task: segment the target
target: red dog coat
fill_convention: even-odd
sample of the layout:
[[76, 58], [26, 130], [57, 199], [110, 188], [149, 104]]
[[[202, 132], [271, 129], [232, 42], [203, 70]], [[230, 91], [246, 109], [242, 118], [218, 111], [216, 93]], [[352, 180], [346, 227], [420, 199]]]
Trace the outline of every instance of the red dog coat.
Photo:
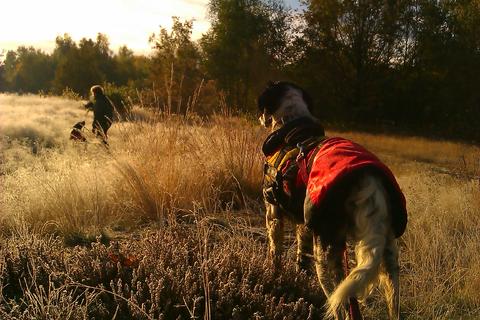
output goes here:
[[[392, 205], [391, 209], [393, 214], [393, 226], [396, 237], [401, 236], [405, 230], [407, 221], [407, 217], [406, 200], [393, 174], [388, 167], [381, 162], [376, 156], [361, 146], [353, 142], [343, 138], [334, 137], [325, 139], [318, 148], [309, 152], [305, 159], [299, 161], [299, 167], [298, 180], [302, 181], [306, 187], [307, 195], [311, 204], [317, 207], [321, 207], [322, 203], [328, 198], [329, 192], [333, 187], [359, 169], [364, 168], [371, 168], [383, 177], [384, 184]], [[311, 163], [311, 169], [306, 167]]]

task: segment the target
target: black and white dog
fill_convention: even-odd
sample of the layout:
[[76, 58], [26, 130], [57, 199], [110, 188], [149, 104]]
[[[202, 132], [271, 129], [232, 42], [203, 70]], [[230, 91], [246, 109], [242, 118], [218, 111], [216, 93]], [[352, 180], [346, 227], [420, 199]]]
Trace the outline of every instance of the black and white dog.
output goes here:
[[[379, 159], [359, 145], [346, 139], [325, 137], [322, 127], [310, 112], [312, 100], [303, 89], [292, 83], [276, 82], [269, 85], [258, 98], [258, 106], [261, 113], [260, 122], [265, 126], [273, 129], [263, 146], [265, 157], [264, 197], [266, 201], [266, 224], [269, 242], [269, 254], [278, 267], [282, 252], [283, 219], [287, 218], [297, 223], [297, 262], [299, 268], [304, 268], [312, 246], [316, 272], [321, 286], [328, 300], [327, 315], [336, 319], [345, 319], [350, 309], [350, 317], [357, 299], [366, 298], [378, 280], [385, 294], [390, 319], [399, 319], [399, 272], [397, 238], [402, 235], [406, 227], [407, 216], [405, 199], [392, 173]], [[344, 258], [347, 240], [355, 246], [356, 266], [346, 276]]]
[[84, 129], [85, 125], [85, 121], [79, 121], [81, 122], [77, 122], [73, 127], [70, 133], [70, 140], [77, 142], [86, 142], [87, 140], [85, 136]]

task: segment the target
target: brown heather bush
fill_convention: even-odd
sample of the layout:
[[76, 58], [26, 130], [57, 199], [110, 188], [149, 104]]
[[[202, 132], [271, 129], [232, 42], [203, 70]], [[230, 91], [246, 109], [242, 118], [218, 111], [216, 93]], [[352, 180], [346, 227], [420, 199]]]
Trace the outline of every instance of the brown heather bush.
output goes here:
[[[26, 130], [18, 130], [11, 104], [23, 111], [38, 105], [56, 104], [57, 98], [42, 99], [31, 97], [0, 96], [10, 104], [5, 108], [10, 114], [0, 128], [2, 136], [0, 214], [0, 319], [200, 319], [320, 319], [323, 299], [314, 275], [296, 274], [293, 266], [295, 249], [291, 234], [287, 236], [284, 269], [277, 274], [273, 273], [267, 258], [260, 191], [262, 163], [261, 144], [267, 132], [253, 123], [241, 118], [215, 116], [206, 121], [192, 115], [182, 116], [154, 114], [146, 109], [133, 108], [130, 121], [114, 124], [110, 133], [110, 149], [106, 150], [91, 135], [86, 146], [68, 142], [69, 125], [79, 115], [75, 102], [61, 100], [53, 110], [40, 107], [33, 117], [42, 118], [41, 112], [48, 113], [56, 124], [45, 122], [44, 128], [63, 127], [59, 133], [53, 129], [36, 131], [35, 141], [45, 141], [44, 137], [52, 137], [52, 145], [41, 144], [34, 155], [29, 135], [6, 136], [5, 132], [32, 132], [37, 123], [25, 112], [21, 122]], [[480, 309], [480, 238], [480, 157], [478, 148], [468, 145], [414, 138], [399, 138], [358, 133], [343, 133], [374, 151], [393, 169], [408, 200], [409, 222], [406, 233], [401, 239], [401, 297], [404, 319], [479, 319]], [[363, 309], [366, 319], [385, 319], [386, 315], [384, 301], [376, 291]], [[63, 119], [70, 109], [75, 110], [73, 118]]]
[[[320, 311], [313, 306], [323, 304], [314, 279], [304, 274], [295, 275], [293, 258], [284, 265], [284, 273], [274, 274], [267, 261], [263, 242], [252, 238], [240, 222], [236, 221], [220, 226], [205, 220], [194, 225], [173, 223], [156, 231], [143, 231], [135, 237], [117, 242], [108, 247], [97, 241], [88, 247], [65, 248], [58, 238], [27, 234], [12, 237], [1, 248], [2, 303], [0, 309], [1, 319], [30, 319], [34, 318], [51, 319], [82, 319], [86, 318], [103, 319], [195, 319], [204, 317], [207, 306], [211, 317], [220, 319], [317, 319]], [[130, 259], [131, 265], [114, 259], [114, 255]]]

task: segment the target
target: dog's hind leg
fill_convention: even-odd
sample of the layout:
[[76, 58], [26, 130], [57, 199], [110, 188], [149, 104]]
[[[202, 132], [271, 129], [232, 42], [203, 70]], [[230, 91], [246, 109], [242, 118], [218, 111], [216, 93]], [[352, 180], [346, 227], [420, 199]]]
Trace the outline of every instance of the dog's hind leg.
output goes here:
[[281, 256], [283, 252], [283, 234], [284, 224], [282, 214], [279, 208], [276, 206], [266, 202], [266, 224], [267, 234], [269, 245], [269, 257], [273, 263], [274, 268], [278, 270], [281, 265]]
[[[345, 242], [338, 242], [338, 244], [327, 244], [323, 243], [318, 235], [314, 235], [314, 247], [313, 249], [314, 253], [315, 265], [318, 279], [327, 299], [329, 299], [337, 286], [344, 278], [343, 259], [343, 253], [345, 249]], [[339, 309], [334, 312], [335, 319], [339, 320], [346, 318], [346, 313]]]
[[336, 289], [329, 299], [329, 313], [333, 315], [347, 303], [352, 298], [363, 299], [369, 294], [377, 282], [384, 253], [389, 222], [386, 194], [380, 179], [375, 176], [367, 175], [359, 181], [358, 187], [354, 189], [351, 195], [347, 201], [347, 208], [354, 220], [354, 229], [353, 236], [356, 243], [355, 248], [355, 254], [357, 265], [353, 268], [345, 279]]
[[384, 252], [383, 262], [380, 277], [380, 285], [383, 290], [388, 307], [389, 319], [392, 320], [397, 320], [400, 318], [399, 299], [399, 275], [398, 252], [397, 242], [392, 233], [388, 238]]
[[304, 270], [308, 271], [310, 268], [313, 252], [313, 235], [311, 231], [303, 224], [297, 224], [296, 227], [297, 252], [297, 271], [301, 271]]

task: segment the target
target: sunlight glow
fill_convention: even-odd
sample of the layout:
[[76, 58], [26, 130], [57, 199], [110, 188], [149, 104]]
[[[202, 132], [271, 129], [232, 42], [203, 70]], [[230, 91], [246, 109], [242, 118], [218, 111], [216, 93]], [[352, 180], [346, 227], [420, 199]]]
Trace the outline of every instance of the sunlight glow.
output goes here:
[[2, 2], [1, 6], [0, 31], [0, 49], [14, 50], [20, 45], [34, 46], [50, 52], [55, 47], [55, 37], [67, 33], [76, 41], [84, 37], [95, 39], [98, 32], [108, 35], [111, 44], [111, 48], [115, 50], [121, 45], [125, 45], [139, 53], [147, 53], [151, 50], [147, 39], [153, 33], [158, 33], [160, 26], [170, 28], [172, 21], [171, 16], [178, 16], [182, 19], [194, 19], [194, 31], [193, 38], [198, 38], [208, 29], [209, 24], [206, 18], [208, 0], [85, 0], [81, 1], [63, 0], [16, 0]]

